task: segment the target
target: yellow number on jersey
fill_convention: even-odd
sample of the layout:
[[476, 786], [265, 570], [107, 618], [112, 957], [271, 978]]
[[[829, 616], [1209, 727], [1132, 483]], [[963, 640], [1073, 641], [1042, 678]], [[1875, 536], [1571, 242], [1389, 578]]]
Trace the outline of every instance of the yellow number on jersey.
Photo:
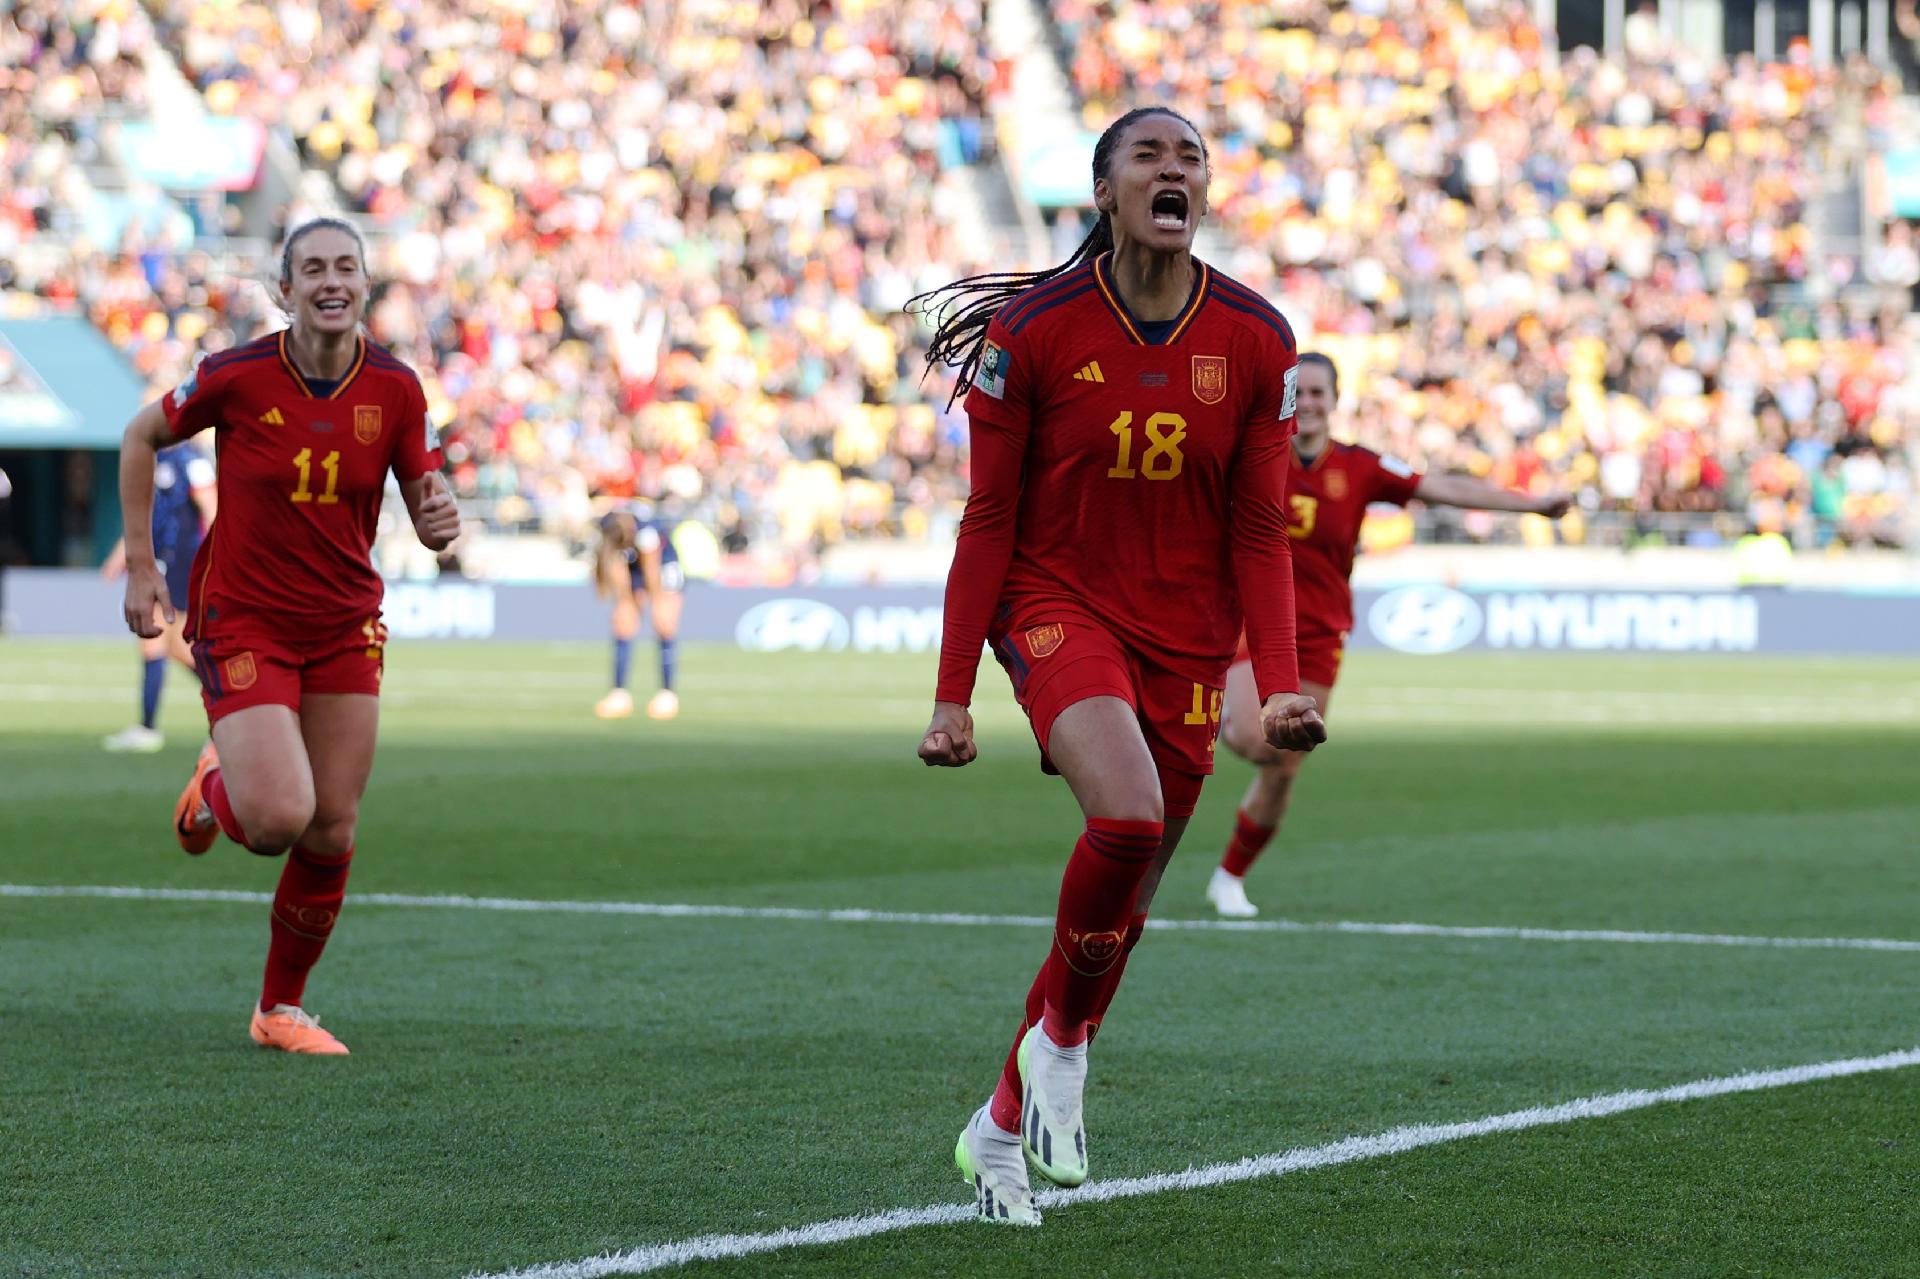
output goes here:
[[1318, 499], [1308, 495], [1297, 494], [1289, 496], [1289, 502], [1295, 522], [1288, 523], [1287, 532], [1289, 537], [1295, 539], [1303, 539], [1311, 536], [1316, 524]]
[[1110, 431], [1118, 437], [1119, 449], [1117, 462], [1107, 473], [1110, 478], [1129, 479], [1142, 475], [1151, 480], [1164, 481], [1176, 478], [1183, 470], [1184, 456], [1179, 447], [1187, 435], [1187, 425], [1180, 413], [1158, 412], [1151, 415], [1143, 425], [1149, 444], [1137, 471], [1132, 464], [1133, 436], [1131, 426], [1133, 415], [1131, 411], [1123, 411], [1110, 425]]
[[[310, 488], [312, 450], [304, 447], [292, 458], [299, 475], [296, 488], [289, 498], [295, 503], [304, 503], [317, 500]], [[321, 461], [321, 466], [326, 474], [326, 489], [317, 496], [318, 505], [329, 505], [338, 503], [337, 488], [340, 453], [336, 450], [328, 453]]]

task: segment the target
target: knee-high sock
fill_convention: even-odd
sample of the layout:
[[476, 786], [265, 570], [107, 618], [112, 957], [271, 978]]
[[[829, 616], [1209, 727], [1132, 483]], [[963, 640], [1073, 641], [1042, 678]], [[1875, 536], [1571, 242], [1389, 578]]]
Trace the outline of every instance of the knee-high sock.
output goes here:
[[[1044, 1017], [1046, 991], [1054, 966], [1063, 962], [1057, 948], [1052, 949], [1036, 975], [1026, 998], [1025, 1012], [1007, 1055], [990, 1107], [990, 1116], [1004, 1131], [1019, 1131], [1022, 1087], [1018, 1064], [1019, 1048], [1029, 1030]], [[1141, 912], [1134, 915], [1128, 923], [1119, 959], [1106, 974], [1095, 1010], [1089, 1021], [1087, 1034], [1089, 1041], [1096, 1034], [1117, 989], [1128, 958], [1143, 934], [1147, 913]]]
[[1274, 826], [1262, 826], [1254, 823], [1243, 809], [1237, 812], [1234, 832], [1223, 856], [1220, 868], [1237, 877], [1244, 877], [1252, 865], [1271, 840], [1276, 830]]
[[1070, 1047], [1085, 1041], [1087, 1024], [1102, 1000], [1109, 973], [1121, 962], [1127, 930], [1141, 881], [1159, 852], [1165, 825], [1158, 821], [1128, 821], [1090, 818], [1064, 873], [1056, 920], [1054, 950], [1059, 962], [1049, 964], [1044, 1019], [1047, 1035], [1057, 1046]]
[[1096, 1034], [1114, 997], [1131, 954], [1141, 939], [1148, 916], [1146, 912], [1137, 912], [1129, 921], [1123, 942], [1120, 957], [1108, 974], [1097, 1005], [1089, 1021], [1088, 1034], [1090, 1039]]
[[271, 919], [271, 938], [260, 1005], [263, 1012], [278, 1004], [300, 1005], [310, 970], [319, 958], [334, 927], [343, 901], [353, 850], [332, 858], [296, 846], [291, 850], [274, 897]]
[[613, 688], [623, 689], [627, 686], [631, 661], [633, 641], [629, 639], [616, 637], [614, 643]]
[[145, 659], [143, 674], [141, 724], [150, 730], [156, 722], [162, 688], [166, 673], [167, 659], [164, 657]]
[[225, 788], [221, 769], [217, 767], [208, 771], [202, 781], [202, 796], [211, 810], [223, 833], [230, 839], [244, 846], [248, 845], [247, 837], [236, 817]]
[[663, 690], [672, 691], [677, 673], [677, 639], [663, 638], [659, 642], [660, 686]]

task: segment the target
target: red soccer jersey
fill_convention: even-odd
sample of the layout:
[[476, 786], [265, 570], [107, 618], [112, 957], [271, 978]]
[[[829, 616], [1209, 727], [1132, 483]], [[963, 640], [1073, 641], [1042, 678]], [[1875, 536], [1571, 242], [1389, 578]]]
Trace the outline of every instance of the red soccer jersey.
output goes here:
[[972, 489], [949, 579], [938, 699], [966, 703], [995, 606], [1004, 599], [1059, 603], [1092, 613], [1127, 643], [1185, 679], [1216, 686], [1233, 653], [1244, 606], [1261, 694], [1298, 688], [1283, 496], [1293, 418], [1296, 348], [1288, 322], [1257, 294], [1197, 261], [1194, 291], [1179, 317], [1152, 343], [1121, 302], [1107, 254], [1025, 293], [993, 319], [967, 402], [972, 444]]
[[1310, 465], [1296, 457], [1288, 478], [1288, 532], [1293, 551], [1296, 609], [1301, 636], [1348, 632], [1353, 626], [1350, 578], [1367, 505], [1378, 500], [1404, 506], [1415, 494], [1422, 476], [1404, 464], [1357, 445], [1330, 442]]
[[350, 372], [327, 394], [318, 396], [290, 359], [287, 333], [283, 331], [208, 358], [161, 402], [171, 431], [180, 440], [211, 427], [216, 431], [218, 515], [195, 560], [188, 611], [189, 634], [199, 634], [209, 617], [242, 619], [286, 633], [347, 624], [377, 614], [385, 588], [370, 558], [388, 470], [406, 482], [438, 469], [442, 458], [416, 373], [381, 348], [361, 338]]

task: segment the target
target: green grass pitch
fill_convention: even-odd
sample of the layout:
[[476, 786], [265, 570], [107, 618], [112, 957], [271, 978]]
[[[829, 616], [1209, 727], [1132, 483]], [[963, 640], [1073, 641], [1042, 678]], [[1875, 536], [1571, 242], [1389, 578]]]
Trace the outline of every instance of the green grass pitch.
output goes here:
[[[268, 933], [262, 904], [0, 896], [0, 1276], [468, 1276], [723, 1232], [750, 1233], [969, 1198], [949, 1160], [955, 1133], [992, 1083], [1047, 936], [1043, 927], [531, 912], [354, 903], [352, 895], [307, 1002], [354, 1050], [349, 1060], [295, 1060], [253, 1049], [244, 1032]], [[1290, 827], [1248, 885], [1270, 918], [1920, 940], [1920, 664], [1711, 658], [1387, 657], [1352, 657], [1329, 715], [1334, 740], [1303, 774]], [[380, 759], [363, 812], [353, 892], [1048, 915], [1079, 819], [1062, 785], [1045, 778], [998, 671], [981, 675], [981, 762], [957, 774], [924, 771], [912, 757], [931, 690], [931, 658], [687, 653], [680, 721], [594, 721], [608, 658], [603, 647], [396, 644], [391, 656]], [[1920, 952], [1200, 930], [1150, 932], [1095, 1050], [1088, 1106], [1095, 1179], [1138, 1176], [1631, 1089], [1915, 1047]], [[942, 1225], [685, 1267], [685, 1275], [1913, 1275], [1920, 1260], [1920, 1067], [1671, 1105], [1228, 1186], [1053, 1209], [1039, 1232]], [[108, 758], [98, 744], [134, 710], [139, 669], [131, 645], [0, 641], [0, 883], [271, 891], [277, 870], [227, 843], [194, 860], [172, 846], [167, 819], [204, 727], [189, 679], [170, 673], [162, 755]], [[1247, 770], [1224, 757], [1155, 912], [1195, 920]]]

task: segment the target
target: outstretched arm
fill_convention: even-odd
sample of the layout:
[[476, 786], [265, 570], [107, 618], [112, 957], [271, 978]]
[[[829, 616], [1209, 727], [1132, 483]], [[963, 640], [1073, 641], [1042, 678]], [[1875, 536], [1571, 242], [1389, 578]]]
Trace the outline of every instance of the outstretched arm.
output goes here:
[[1538, 497], [1512, 491], [1472, 477], [1456, 475], [1426, 475], [1421, 477], [1414, 494], [1419, 500], [1432, 504], [1477, 509], [1538, 514], [1557, 519], [1571, 507], [1571, 498], [1558, 490]]

